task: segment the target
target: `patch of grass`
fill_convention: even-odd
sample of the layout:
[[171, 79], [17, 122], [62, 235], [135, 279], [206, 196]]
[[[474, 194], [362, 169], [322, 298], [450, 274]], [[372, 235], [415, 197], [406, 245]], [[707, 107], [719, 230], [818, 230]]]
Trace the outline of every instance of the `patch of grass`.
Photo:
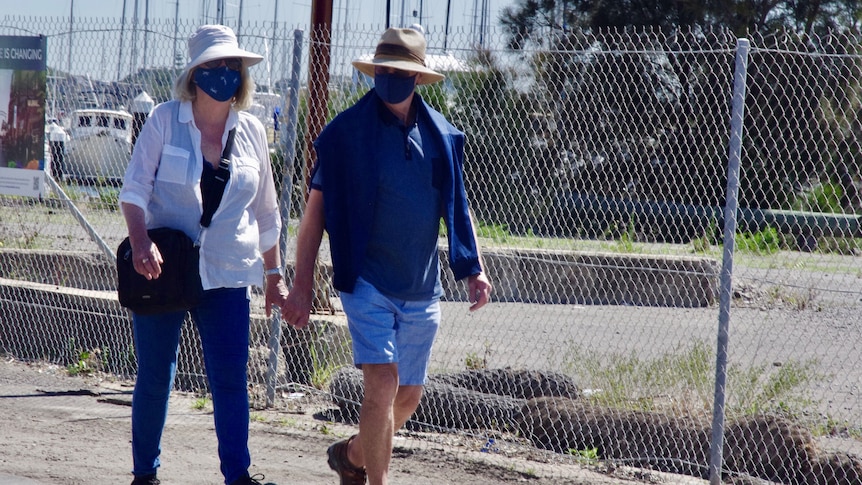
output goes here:
[[[713, 349], [704, 342], [698, 341], [687, 348], [679, 348], [650, 360], [643, 359], [633, 353], [629, 355], [611, 354], [579, 348], [574, 349], [566, 361], [570, 373], [578, 376], [585, 386], [600, 390], [589, 397], [593, 402], [614, 408], [644, 411], [667, 411], [684, 414], [702, 414], [711, 410], [714, 395], [715, 357]], [[790, 416], [801, 415], [815, 404], [803, 390], [811, 383], [826, 377], [817, 372], [817, 361], [800, 362], [791, 360], [772, 368], [764, 365], [747, 368], [728, 365], [726, 413], [730, 416], [741, 416], [768, 411]]]
[[111, 187], [106, 187], [104, 188], [100, 188], [98, 192], [98, 198], [95, 204], [95, 208], [115, 212], [119, 210], [119, 203], [118, 199], [119, 195], [119, 190]]
[[76, 361], [68, 365], [66, 369], [69, 376], [91, 375], [96, 372], [101, 368], [100, 349], [96, 348], [91, 351], [80, 350], [78, 351]]
[[569, 449], [567, 454], [573, 455], [578, 463], [589, 465], [594, 465], [599, 463], [598, 448], [594, 447], [592, 448], [579, 450], [577, 449]]
[[[795, 291], [782, 286], [772, 286], [767, 291], [768, 302], [770, 307], [783, 306], [788, 306], [796, 310], [800, 311], [814, 307], [817, 294], [816, 290], [809, 288], [805, 291]], [[819, 306], [815, 308], [819, 311], [821, 309]]]
[[776, 229], [772, 227], [768, 227], [759, 231], [753, 233], [748, 231], [736, 234], [736, 249], [741, 252], [746, 253], [751, 253], [759, 255], [768, 255], [776, 253], [781, 250], [784, 245], [782, 237]]
[[473, 370], [488, 369], [488, 357], [492, 354], [491, 345], [486, 341], [483, 346], [484, 347], [483, 354], [481, 357], [475, 352], [469, 352], [465, 358], [465, 365], [468, 370]]
[[481, 238], [489, 239], [494, 242], [502, 244], [508, 242], [511, 235], [510, 234], [506, 225], [502, 224], [490, 225], [479, 222], [476, 229], [477, 236]]
[[281, 418], [275, 423], [279, 426], [286, 427], [293, 427], [297, 426], [298, 422], [295, 418]]
[[200, 396], [194, 400], [191, 406], [193, 410], [201, 411], [206, 410], [210, 403], [210, 399], [206, 396]]
[[67, 373], [71, 376], [90, 375], [103, 369], [106, 365], [105, 357], [100, 348], [95, 348], [87, 350], [78, 346], [74, 338], [68, 339], [68, 348], [75, 356], [75, 360], [66, 367]]
[[616, 247], [617, 252], [626, 253], [635, 253], [635, 243], [637, 239], [637, 235], [635, 231], [634, 216], [630, 216], [629, 220], [624, 231], [621, 231], [616, 243], [617, 249]]
[[857, 255], [862, 251], [862, 239], [858, 238], [827, 237], [826, 236], [818, 238], [816, 252], [824, 254]]
[[[713, 243], [716, 242], [716, 238], [719, 233], [718, 223], [717, 219], [713, 217], [710, 222], [704, 230], [703, 234], [696, 238], [692, 239], [691, 243], [694, 253], [709, 254], [712, 250]], [[719, 240], [717, 244], [721, 244]]]
[[[309, 341], [308, 349], [312, 365], [310, 380], [313, 387], [322, 390], [328, 386], [335, 372], [344, 366], [335, 358], [339, 351], [334, 350], [327, 355], [322, 352], [318, 343], [322, 340], [324, 329], [318, 327], [314, 338]], [[343, 353], [347, 351], [343, 348], [347, 344], [344, 341], [340, 350]]]

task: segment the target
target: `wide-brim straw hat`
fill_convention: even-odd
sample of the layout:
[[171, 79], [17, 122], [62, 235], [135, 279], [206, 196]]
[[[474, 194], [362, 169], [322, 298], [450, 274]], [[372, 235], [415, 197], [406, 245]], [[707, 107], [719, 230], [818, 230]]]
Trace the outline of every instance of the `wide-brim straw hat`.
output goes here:
[[425, 66], [426, 41], [423, 34], [411, 28], [389, 28], [382, 35], [377, 45], [373, 60], [356, 59], [351, 64], [361, 72], [373, 78], [375, 66], [385, 66], [400, 70], [423, 73], [417, 84], [429, 84], [444, 80], [445, 76]]
[[190, 60], [183, 69], [187, 72], [193, 68], [210, 61], [218, 59], [235, 58], [241, 59], [245, 68], [258, 64], [263, 60], [262, 56], [239, 48], [236, 36], [231, 28], [221, 25], [203, 25], [188, 39], [188, 51]]

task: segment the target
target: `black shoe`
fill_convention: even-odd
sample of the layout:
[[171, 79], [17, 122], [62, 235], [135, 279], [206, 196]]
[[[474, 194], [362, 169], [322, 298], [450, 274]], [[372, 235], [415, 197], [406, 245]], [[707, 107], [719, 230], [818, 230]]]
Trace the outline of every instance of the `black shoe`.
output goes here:
[[263, 474], [257, 474], [253, 476], [246, 476], [236, 480], [229, 485], [277, 485], [271, 482], [265, 483], [261, 481], [265, 478]]
[[157, 479], [156, 474], [152, 474], [148, 475], [136, 476], [131, 484], [132, 485], [160, 485], [160, 480]]

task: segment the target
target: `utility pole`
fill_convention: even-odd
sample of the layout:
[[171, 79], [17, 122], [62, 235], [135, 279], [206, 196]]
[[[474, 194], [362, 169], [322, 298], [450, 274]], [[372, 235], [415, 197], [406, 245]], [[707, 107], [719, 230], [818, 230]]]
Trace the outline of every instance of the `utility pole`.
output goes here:
[[122, 63], [124, 48], [123, 50], [125, 31], [125, 24], [126, 14], [127, 0], [123, 0], [123, 5], [121, 18], [119, 50], [118, 52], [117, 81], [119, 81], [121, 77]]
[[241, 0], [239, 2], [239, 6], [238, 21], [236, 29], [236, 33], [237, 39], [239, 45], [242, 45], [240, 38], [241, 36], [242, 21], [243, 7], [243, 1]]
[[450, 15], [451, 7], [451, 0], [447, 0], [446, 15], [445, 21], [444, 36], [444, 40], [443, 51], [447, 53], [447, 48], [449, 28]]
[[178, 24], [179, 4], [179, 0], [176, 0], [175, 7], [174, 35], [173, 50], [173, 55], [174, 59], [173, 64], [175, 68], [180, 68], [182, 65], [182, 60], [183, 58], [177, 49], [178, 35]]
[[69, 45], [67, 61], [67, 73], [71, 74], [71, 62], [73, 42], [73, 24], [74, 4], [74, 0], [71, 0], [70, 5], [69, 28]]
[[307, 125], [305, 155], [306, 164], [304, 178], [307, 188], [310, 181], [310, 175], [316, 159], [313, 147], [313, 142], [322, 130], [326, 121], [330, 59], [333, 0], [312, 0], [311, 19], [311, 30], [309, 52], [308, 100], [309, 110]]

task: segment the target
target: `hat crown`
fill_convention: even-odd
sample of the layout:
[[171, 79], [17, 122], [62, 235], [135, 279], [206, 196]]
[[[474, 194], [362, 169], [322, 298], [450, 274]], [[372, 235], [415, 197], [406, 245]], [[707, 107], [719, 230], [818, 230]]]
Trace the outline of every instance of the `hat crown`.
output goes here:
[[196, 58], [209, 48], [219, 45], [238, 48], [238, 41], [233, 31], [228, 27], [220, 25], [203, 25], [188, 39], [188, 46], [189, 56], [192, 60]]
[[424, 35], [414, 29], [408, 28], [389, 28], [382, 35], [375, 52], [374, 60], [387, 59], [402, 59], [417, 63], [424, 66], [425, 62], [426, 42]]
[[414, 28], [389, 28], [382, 35], [376, 47], [373, 58], [358, 58], [351, 63], [361, 72], [374, 79], [376, 67], [384, 67], [403, 71], [421, 73], [420, 77], [416, 84], [429, 84], [444, 80], [445, 76], [426, 66], [426, 49], [427, 45], [424, 34]]

